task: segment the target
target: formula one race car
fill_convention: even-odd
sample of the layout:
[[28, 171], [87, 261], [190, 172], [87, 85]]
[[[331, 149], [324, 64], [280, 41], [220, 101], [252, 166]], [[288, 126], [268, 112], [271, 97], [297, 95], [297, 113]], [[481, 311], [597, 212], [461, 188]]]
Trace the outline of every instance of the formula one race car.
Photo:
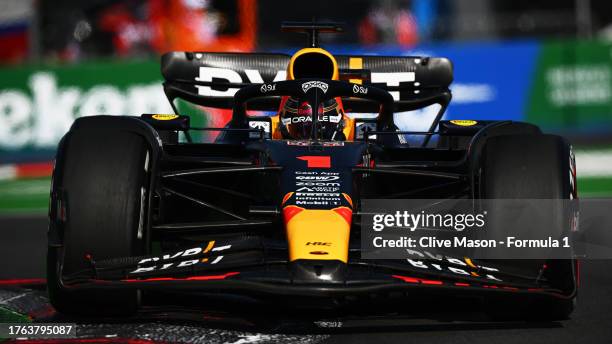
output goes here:
[[[361, 206], [364, 199], [427, 199], [431, 198], [500, 199], [577, 199], [574, 158], [569, 144], [559, 136], [543, 134], [534, 124], [506, 121], [441, 120], [451, 99], [452, 65], [446, 58], [335, 55], [319, 47], [318, 33], [340, 31], [335, 24], [286, 23], [283, 30], [307, 33], [309, 46], [292, 54], [172, 52], [162, 56], [163, 88], [177, 114], [145, 114], [139, 117], [97, 116], [78, 118], [58, 146], [51, 191], [48, 257], [48, 285], [51, 303], [58, 311], [70, 314], [111, 315], [135, 313], [143, 296], [158, 292], [225, 297], [299, 309], [373, 309], [378, 304], [400, 305], [403, 300], [427, 297], [470, 298], [484, 302], [493, 315], [515, 314], [526, 319], [564, 319], [572, 312], [577, 288], [577, 262], [573, 258], [542, 260], [481, 260], [457, 257], [432, 262], [423, 258], [418, 267], [404, 260], [362, 259], [360, 241]], [[203, 107], [233, 110], [228, 124], [221, 128], [191, 127], [189, 116], [179, 115], [174, 104], [178, 98]], [[435, 104], [441, 107], [428, 131], [400, 132], [393, 119], [402, 113]], [[218, 133], [213, 142], [203, 143], [192, 140], [195, 132]], [[550, 228], [551, 233], [571, 230], [569, 221], [558, 228]], [[350, 115], [362, 113], [377, 114], [366, 118]]]

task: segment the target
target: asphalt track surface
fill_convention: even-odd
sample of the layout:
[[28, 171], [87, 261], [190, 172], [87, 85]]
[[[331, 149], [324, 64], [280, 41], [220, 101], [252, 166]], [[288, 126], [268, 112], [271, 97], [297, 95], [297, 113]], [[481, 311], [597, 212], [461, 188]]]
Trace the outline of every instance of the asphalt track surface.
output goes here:
[[[577, 307], [570, 320], [550, 323], [505, 323], [482, 321], [446, 321], [422, 319], [371, 319], [350, 322], [334, 321], [319, 322], [305, 326], [270, 328], [245, 327], [243, 323], [213, 320], [205, 320], [201, 315], [198, 322], [189, 317], [150, 316], [128, 321], [63, 318], [48, 304], [44, 285], [28, 287], [0, 285], [0, 308], [28, 315], [36, 321], [69, 321], [78, 323], [78, 337], [83, 338], [100, 338], [107, 342], [123, 342], [127, 339], [158, 342], [203, 343], [232, 343], [236, 344], [259, 343], [374, 343], [378, 344], [389, 343], [485, 343], [490, 344], [519, 343], [612, 343], [612, 262], [603, 260], [581, 262], [581, 287]], [[0, 280], [17, 279], [44, 278], [44, 264], [46, 248], [46, 220], [44, 216], [13, 215], [0, 217]]]

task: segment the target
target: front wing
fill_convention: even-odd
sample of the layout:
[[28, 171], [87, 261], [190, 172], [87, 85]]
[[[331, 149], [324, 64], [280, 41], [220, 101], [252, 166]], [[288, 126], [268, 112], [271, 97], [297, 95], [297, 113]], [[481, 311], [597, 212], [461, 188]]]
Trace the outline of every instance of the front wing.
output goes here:
[[[286, 247], [280, 242], [267, 241], [259, 237], [241, 237], [243, 238], [209, 241], [183, 249], [155, 255], [98, 260], [88, 256], [90, 269], [62, 275], [61, 282], [66, 289], [129, 288], [145, 290], [168, 290], [191, 293], [211, 293], [244, 295], [262, 299], [278, 297], [314, 297], [338, 299], [363, 296], [382, 295], [408, 296], [446, 294], [461, 296], [473, 296], [502, 295], [524, 297], [570, 299], [576, 291], [569, 292], [556, 289], [540, 276], [527, 276], [508, 268], [497, 267], [489, 261], [485, 267], [467, 258], [444, 257], [439, 259], [417, 260], [366, 260], [359, 258], [359, 249], [351, 249], [349, 264], [327, 264], [323, 260], [317, 267], [317, 277], [305, 281], [294, 274], [287, 259]], [[337, 278], [339, 265], [342, 269], [341, 278]]]

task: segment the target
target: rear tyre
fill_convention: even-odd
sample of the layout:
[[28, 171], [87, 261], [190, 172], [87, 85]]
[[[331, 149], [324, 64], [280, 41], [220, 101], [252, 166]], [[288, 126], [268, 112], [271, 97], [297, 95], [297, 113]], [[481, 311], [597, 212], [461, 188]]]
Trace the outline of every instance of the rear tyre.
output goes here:
[[[482, 152], [479, 174], [480, 197], [487, 199], [568, 199], [576, 196], [574, 174], [570, 173], [573, 166], [573, 157], [570, 146], [562, 137], [551, 135], [506, 135], [492, 137], [487, 140]], [[486, 306], [490, 314], [497, 319], [552, 320], [562, 320], [567, 318], [573, 310], [575, 298], [575, 261], [572, 257], [572, 252], [567, 250], [567, 259], [541, 260], [495, 260], [499, 265], [517, 269], [535, 278], [540, 273], [557, 288], [569, 297], [556, 299], [549, 298], [535, 299], [529, 303], [517, 304], [516, 300], [500, 298], [487, 299]], [[556, 213], [561, 215], [555, 225], [547, 226], [550, 237], [558, 237], [562, 234], [568, 234], [570, 228], [569, 221], [570, 217], [567, 209], [555, 209]], [[492, 233], [496, 238], [505, 237], [504, 233]], [[492, 226], [489, 230], [495, 231], [497, 226]]]
[[[126, 315], [136, 312], [138, 303], [137, 290], [88, 290], [72, 291], [60, 284], [60, 274], [64, 277], [79, 271], [91, 269], [91, 262], [85, 258], [88, 254], [95, 260], [138, 255], [145, 251], [143, 227], [148, 183], [148, 155], [146, 142], [142, 137], [127, 131], [90, 130], [73, 130], [64, 140], [54, 172], [54, 193], [60, 195], [64, 216], [58, 216], [58, 211], [51, 209], [50, 225], [61, 229], [63, 233], [62, 247], [48, 247], [47, 273], [50, 302], [59, 312], [78, 315]], [[51, 204], [52, 208], [59, 205]]]

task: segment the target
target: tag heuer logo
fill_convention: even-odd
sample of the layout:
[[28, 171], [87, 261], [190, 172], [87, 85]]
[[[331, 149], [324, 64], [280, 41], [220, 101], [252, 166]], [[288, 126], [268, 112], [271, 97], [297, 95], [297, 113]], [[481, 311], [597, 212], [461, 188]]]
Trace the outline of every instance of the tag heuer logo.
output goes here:
[[310, 81], [302, 84], [302, 89], [304, 93], [307, 93], [309, 89], [313, 88], [313, 87], [321, 89], [325, 94], [328, 89], [328, 84], [325, 83], [320, 81]]
[[260, 88], [261, 93], [265, 93], [269, 91], [274, 91], [276, 86], [276, 84], [263, 84]]
[[353, 93], [358, 94], [364, 94], [364, 95], [368, 93], [368, 89], [365, 87], [357, 85], [354, 85], [353, 88]]

